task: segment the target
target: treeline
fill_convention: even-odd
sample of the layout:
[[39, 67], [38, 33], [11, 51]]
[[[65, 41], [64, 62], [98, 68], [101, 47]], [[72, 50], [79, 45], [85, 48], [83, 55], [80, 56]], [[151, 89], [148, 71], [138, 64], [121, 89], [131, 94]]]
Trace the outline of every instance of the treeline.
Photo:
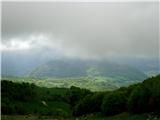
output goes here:
[[158, 76], [146, 79], [141, 83], [135, 84], [128, 87], [122, 87], [118, 89], [113, 91], [99, 92], [92, 92], [88, 90], [72, 86], [70, 89], [64, 88], [46, 88], [38, 87], [33, 84], [23, 83], [14, 83], [10, 81], [2, 80], [1, 83], [1, 108], [2, 114], [34, 114], [38, 115], [59, 116], [67, 117], [76, 116], [80, 116], [93, 113], [100, 112], [106, 115], [106, 116], [110, 116], [124, 112], [127, 112], [135, 114], [148, 113], [152, 112], [156, 114], [156, 113], [160, 113], [160, 74]]
[[156, 114], [160, 113], [160, 75], [159, 75], [156, 77], [148, 78], [141, 83], [132, 85], [128, 87], [122, 87], [114, 91], [108, 92], [98, 92], [91, 95], [88, 95], [82, 99], [75, 105], [73, 109], [73, 113], [75, 116], [79, 116], [96, 112], [101, 112], [107, 116], [110, 116], [118, 114], [123, 112], [127, 112], [135, 114], [148, 113], [153, 112]]
[[16, 83], [6, 80], [2, 80], [1, 83], [1, 111], [2, 115], [25, 115], [30, 114], [46, 116], [58, 116], [67, 117], [71, 115], [70, 106], [70, 105], [62, 101], [67, 101], [65, 97], [64, 98], [65, 93], [66, 95], [67, 89], [59, 88], [44, 88], [38, 87], [33, 84], [25, 83]]

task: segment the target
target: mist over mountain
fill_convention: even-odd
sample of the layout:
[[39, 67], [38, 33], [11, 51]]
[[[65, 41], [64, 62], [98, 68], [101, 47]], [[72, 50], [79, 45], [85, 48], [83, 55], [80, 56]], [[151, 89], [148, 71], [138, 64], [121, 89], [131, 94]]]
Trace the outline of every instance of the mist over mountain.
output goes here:
[[1, 36], [0, 49], [1, 53], [0, 58], [1, 66], [0, 70], [2, 87], [1, 91], [2, 97], [1, 103], [2, 119], [7, 120], [31, 120], [35, 119], [46, 120], [118, 120], [160, 120], [160, 53], [159, 24], [159, 0], [150, 1], [146, 0], [139, 1], [129, 0], [55, 0], [51, 1], [39, 0], [25, 0], [21, 1], [9, 0], [3, 0], [1, 3]]
[[[64, 71], [64, 68], [68, 69], [71, 68], [69, 72], [72, 74], [72, 72], [76, 72], [73, 68], [75, 67], [78, 73], [76, 74], [81, 74], [81, 71], [86, 72], [87, 67], [106, 67], [105, 69], [108, 70], [112, 71], [112, 69], [111, 69], [114, 65], [114, 69], [117, 69], [117, 72], [118, 70], [118, 66], [117, 68], [115, 66], [117, 65], [121, 67], [122, 68], [127, 66], [131, 66], [129, 67], [134, 68], [148, 76], [156, 75], [156, 74], [160, 73], [159, 68], [160, 68], [159, 63], [159, 59], [155, 58], [156, 59], [146, 58], [131, 58], [114, 58], [98, 60], [92, 60], [72, 59], [74, 58], [71, 59], [63, 57], [51, 56], [51, 54], [47, 54], [48, 52], [44, 50], [42, 55], [42, 51], [37, 52], [36, 54], [30, 51], [31, 52], [18, 52], [13, 54], [12, 52], [2, 52], [2, 76], [27, 76], [32, 72], [37, 69], [44, 69], [45, 72], [45, 70], [43, 67], [47, 65], [51, 69], [50, 74], [52, 74], [51, 76], [53, 76], [55, 73], [54, 69], [60, 67], [60, 70]], [[43, 77], [43, 73], [41, 76]], [[46, 75], [49, 76], [50, 76], [50, 75]], [[108, 67], [109, 64], [109, 68]], [[110, 67], [111, 64], [111, 68]]]
[[[3, 2], [2, 11], [2, 43], [0, 47], [2, 51], [2, 76], [27, 76], [40, 66], [45, 65], [49, 63], [58, 67], [61, 63], [56, 62], [56, 63], [49, 62], [50, 61], [62, 60], [68, 62], [63, 65], [64, 68], [73, 68], [70, 72], [74, 71], [74, 65], [78, 73], [81, 74], [82, 66], [85, 74], [86, 70], [86, 66], [88, 65], [88, 61], [101, 61], [104, 64], [96, 63], [99, 66], [108, 68], [107, 64], [110, 62], [116, 66], [118, 63], [121, 66], [130, 66], [135, 69], [137, 69], [143, 73], [150, 76], [155, 75], [159, 72], [160, 63], [159, 52], [158, 22], [158, 6], [157, 2], [121, 3], [53, 3], [48, 2], [44, 3], [20, 2], [16, 3], [10, 2]], [[71, 66], [70, 64], [72, 60], [77, 62]], [[109, 67], [111, 72], [113, 67]], [[119, 69], [123, 71], [122, 67]], [[84, 61], [86, 62], [79, 62]]]
[[93, 79], [96, 77], [109, 77], [114, 79], [125, 80], [142, 80], [147, 77], [146, 76], [144, 73], [133, 67], [131, 67], [127, 65], [120, 65], [115, 63], [104, 61], [84, 60], [55, 60], [48, 62], [45, 64], [41, 65], [35, 69], [35, 70], [30, 73], [30, 76], [41, 77], [57, 77], [59, 78], [64, 77], [62, 78], [69, 77], [90, 77]]

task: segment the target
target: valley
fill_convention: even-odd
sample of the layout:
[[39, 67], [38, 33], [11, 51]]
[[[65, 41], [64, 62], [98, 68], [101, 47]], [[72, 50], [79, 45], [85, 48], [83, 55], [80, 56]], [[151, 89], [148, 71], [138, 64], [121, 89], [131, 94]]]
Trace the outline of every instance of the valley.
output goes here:
[[53, 88], [51, 87], [64, 88], [71, 88], [69, 87], [74, 86], [91, 90], [92, 91], [100, 91], [113, 90], [119, 88], [123, 86], [128, 86], [135, 83], [142, 82], [137, 80], [133, 81], [125, 80], [120, 80], [108, 77], [96, 77], [93, 79], [94, 78], [84, 77], [77, 77], [59, 78], [49, 78], [45, 77], [43, 78], [25, 77], [2, 77], [2, 79], [7, 80], [12, 80], [10, 81], [22, 83], [23, 82], [32, 83], [38, 86], [42, 87]]

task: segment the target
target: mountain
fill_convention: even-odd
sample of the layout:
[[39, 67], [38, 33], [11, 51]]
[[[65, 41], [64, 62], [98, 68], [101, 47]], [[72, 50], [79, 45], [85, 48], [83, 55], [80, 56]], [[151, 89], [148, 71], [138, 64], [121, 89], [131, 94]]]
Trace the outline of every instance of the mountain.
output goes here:
[[133, 66], [141, 71], [143, 71], [148, 77], [155, 76], [159, 74], [160, 74], [160, 60], [157, 56], [156, 58], [123, 58], [115, 59], [113, 60], [117, 63], [123, 64], [127, 64], [131, 66]]
[[14, 54], [10, 51], [2, 51], [1, 62], [1, 75], [4, 76], [26, 76], [31, 70], [40, 65], [50, 60], [52, 58], [49, 58], [46, 56], [42, 54], [43, 55], [39, 54], [43, 52], [41, 51], [36, 54], [32, 53], [32, 51], [27, 52], [25, 51], [14, 52]]
[[[90, 68], [90, 66], [94, 68], [95, 66], [96, 65], [98, 66], [108, 66], [104, 69], [110, 71], [112, 71], [111, 67], [107, 67], [110, 66], [108, 63], [114, 65], [112, 64], [118, 63], [114, 66], [118, 65], [116, 66], [122, 65], [123, 67], [125, 63], [128, 68], [128, 65], [133, 67], [144, 73], [148, 76], [154, 76], [160, 73], [160, 62], [158, 58], [137, 58], [131, 57], [133, 58], [127, 57], [123, 57], [107, 58], [108, 61], [106, 62], [106, 59], [101, 59], [101, 61], [91, 60], [90, 60], [68, 59], [63, 57], [57, 57], [48, 53], [48, 52], [52, 50], [44, 49], [42, 50], [36, 52], [38, 53], [34, 53], [31, 51], [24, 51], [14, 52], [14, 54], [10, 51], [2, 51], [1, 62], [1, 75], [4, 76], [16, 76], [23, 77], [28, 75], [28, 74], [33, 72], [33, 69], [43, 67], [48, 65], [45, 64], [56, 64], [52, 66], [54, 66], [56, 70], [57, 69], [55, 66], [60, 67], [57, 65], [62, 64], [62, 65], [65, 64], [64, 66], [66, 66], [65, 69], [69, 69], [73, 68], [75, 65], [75, 69], [74, 70], [70, 70], [69, 71], [70, 74], [72, 72], [70, 71], [74, 71], [78, 67], [78, 71], [77, 72], [75, 71], [76, 77], [78, 73], [79, 74], [84, 76], [85, 72], [84, 70], [89, 69], [87, 68], [82, 68], [84, 69], [81, 68], [86, 66], [86, 63]], [[91, 71], [95, 71], [97, 70], [88, 70]], [[111, 62], [107, 62], [109, 61], [113, 61]], [[95, 64], [95, 65], [90, 65], [93, 64]], [[60, 74], [63, 75], [64, 73]], [[73, 73], [72, 75], [69, 76], [73, 76]], [[57, 72], [60, 73], [60, 72], [61, 71]], [[53, 72], [50, 73], [53, 74]], [[82, 70], [81, 72], [79, 71]], [[48, 77], [48, 72], [47, 75]]]
[[53, 77], [57, 78], [72, 77], [87, 77], [95, 79], [97, 77], [107, 77], [119, 80], [128, 80], [130, 81], [139, 80], [137, 81], [145, 79], [147, 77], [144, 73], [137, 69], [133, 67], [127, 65], [123, 65], [110, 62], [106, 61], [86, 60], [68, 60], [64, 59], [66, 60], [56, 60], [50, 61], [44, 64], [39, 66], [32, 71], [29, 75], [29, 76], [40, 77]]

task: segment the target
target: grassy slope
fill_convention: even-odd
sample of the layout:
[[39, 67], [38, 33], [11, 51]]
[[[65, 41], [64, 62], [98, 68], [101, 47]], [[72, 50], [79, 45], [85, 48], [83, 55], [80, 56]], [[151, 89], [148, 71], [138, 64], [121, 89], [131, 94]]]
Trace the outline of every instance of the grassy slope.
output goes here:
[[41, 116], [27, 115], [2, 115], [1, 118], [1, 120], [68, 120], [70, 119], [62, 118], [54, 118], [50, 116]]
[[131, 115], [127, 113], [124, 113], [117, 115], [109, 117], [103, 116], [104, 115], [97, 113], [99, 114], [94, 114], [83, 117], [77, 118], [57, 118], [50, 116], [42, 116], [26, 115], [2, 115], [2, 120], [160, 120], [160, 118], [157, 118], [156, 116], [148, 114], [135, 115]]
[[93, 114], [83, 117], [82, 117], [77, 120], [160, 120], [160, 118], [158, 118], [154, 115], [147, 114], [133, 115], [126, 113], [124, 113], [117, 115], [109, 117], [107, 117], [99, 113], [97, 114]]

